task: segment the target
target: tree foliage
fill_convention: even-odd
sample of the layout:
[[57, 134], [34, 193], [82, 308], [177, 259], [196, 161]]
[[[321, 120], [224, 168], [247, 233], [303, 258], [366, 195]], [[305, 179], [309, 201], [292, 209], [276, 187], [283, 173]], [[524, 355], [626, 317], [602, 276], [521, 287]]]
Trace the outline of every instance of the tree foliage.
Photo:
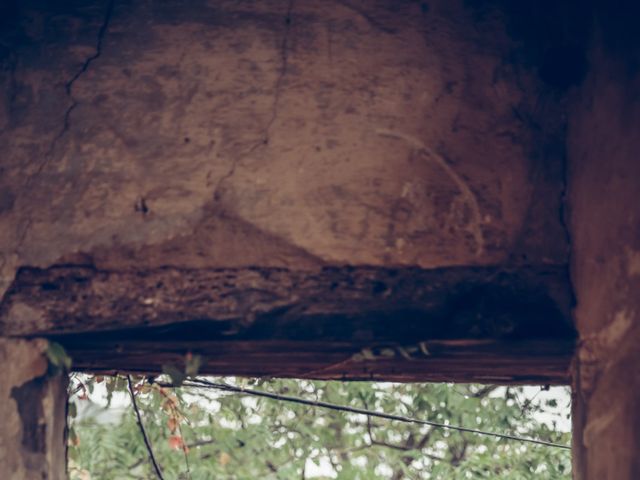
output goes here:
[[[211, 390], [161, 387], [142, 378], [134, 378], [135, 393], [142, 419], [165, 479], [275, 479], [336, 478], [342, 480], [407, 479], [570, 479], [570, 451], [431, 427], [389, 421], [365, 416]], [[510, 433], [565, 444], [570, 444], [569, 434], [557, 432], [539, 419], [540, 413], [555, 400], [540, 401], [524, 395], [522, 388], [440, 384], [401, 384], [362, 382], [329, 382], [298, 380], [267, 380], [226, 379], [226, 381], [272, 392], [502, 433]], [[69, 470], [72, 479], [156, 479], [132, 407], [126, 405], [126, 380], [122, 377], [92, 377], [73, 375], [70, 426]], [[92, 400], [101, 396], [115, 399], [122, 407], [122, 415], [105, 419], [90, 413]]]

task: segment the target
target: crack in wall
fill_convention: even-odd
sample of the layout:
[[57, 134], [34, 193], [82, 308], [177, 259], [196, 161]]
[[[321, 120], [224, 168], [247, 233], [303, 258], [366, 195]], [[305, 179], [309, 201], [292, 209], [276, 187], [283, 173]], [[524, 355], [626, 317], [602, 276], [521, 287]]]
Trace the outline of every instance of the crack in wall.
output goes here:
[[219, 181], [214, 189], [214, 200], [220, 200], [220, 191], [222, 184], [234, 175], [238, 165], [242, 160], [250, 155], [262, 146], [268, 145], [270, 141], [270, 131], [277, 118], [282, 92], [282, 85], [288, 71], [289, 41], [294, 3], [295, 0], [290, 0], [288, 4], [284, 19], [285, 23], [285, 27], [283, 37], [280, 46], [280, 60], [281, 58], [280, 70], [274, 86], [274, 96], [271, 111], [271, 115], [264, 128], [263, 133], [263, 139], [250, 148], [246, 154], [234, 160], [229, 170]]
[[[111, 19], [115, 3], [115, 0], [109, 0], [106, 9], [103, 21], [98, 31], [97, 35], [95, 52], [91, 56], [87, 57], [80, 68], [65, 84], [65, 90], [66, 94], [71, 100], [71, 104], [65, 111], [63, 118], [63, 125], [61, 129], [51, 142], [42, 162], [38, 166], [34, 174], [29, 177], [21, 189], [24, 191], [28, 191], [33, 183], [42, 173], [52, 158], [57, 144], [68, 131], [70, 127], [70, 116], [74, 109], [79, 105], [79, 101], [74, 98], [72, 92], [73, 87], [83, 74], [87, 72], [92, 62], [101, 56], [102, 52], [104, 38], [108, 29]], [[24, 222], [19, 222], [16, 246], [14, 252], [17, 254], [21, 249], [25, 241], [29, 230], [33, 222], [31, 212], [27, 212], [26, 219]]]
[[[562, 158], [560, 199], [559, 204], [559, 213], [558, 211], [560, 225], [565, 235], [565, 239], [567, 248], [567, 262], [569, 273], [569, 287], [572, 299], [572, 304], [576, 304], [577, 300], [574, 282], [572, 276], [572, 265], [573, 249], [569, 215], [569, 188], [568, 184], [569, 180], [569, 160], [567, 140], [568, 121], [563, 124], [564, 133], [564, 150]], [[575, 322], [575, 318], [572, 320]]]
[[106, 10], [103, 22], [98, 31], [95, 51], [94, 54], [86, 58], [81, 67], [65, 85], [65, 90], [66, 94], [71, 100], [71, 104], [64, 113], [63, 122], [63, 127], [56, 137], [52, 141], [49, 149], [45, 157], [45, 161], [41, 164], [36, 173], [36, 176], [40, 174], [52, 156], [58, 142], [68, 131], [70, 127], [70, 116], [74, 109], [79, 105], [79, 101], [74, 98], [72, 90], [75, 83], [83, 74], [87, 72], [92, 62], [101, 56], [102, 52], [103, 41], [109, 26], [112, 14], [114, 8], [115, 0], [109, 0]]
[[14, 109], [14, 106], [17, 96], [18, 85], [16, 77], [17, 61], [16, 52], [14, 51], [9, 52], [7, 63], [8, 67], [7, 71], [8, 75], [8, 87], [7, 91], [8, 103], [8, 110], [9, 114], [5, 125], [0, 130], [0, 136], [10, 130], [10, 119]]
[[290, 0], [287, 9], [285, 17], [285, 29], [281, 45], [280, 53], [281, 57], [281, 65], [280, 72], [275, 85], [274, 99], [272, 109], [272, 115], [265, 129], [265, 135], [264, 144], [269, 144], [269, 133], [271, 128], [277, 117], [282, 91], [282, 83], [288, 71], [289, 41], [291, 26], [294, 3], [294, 0]]

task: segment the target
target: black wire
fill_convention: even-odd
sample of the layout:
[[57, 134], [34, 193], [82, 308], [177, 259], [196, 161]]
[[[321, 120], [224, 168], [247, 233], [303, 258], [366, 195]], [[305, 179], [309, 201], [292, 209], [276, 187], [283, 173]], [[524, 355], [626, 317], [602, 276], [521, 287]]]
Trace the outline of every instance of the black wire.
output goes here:
[[146, 431], [142, 422], [141, 415], [137, 403], [132, 383], [131, 376], [127, 375], [128, 388], [139, 427], [141, 433], [149, 456], [151, 462], [154, 468], [156, 474], [159, 480], [164, 480], [164, 478], [160, 467], [156, 460], [150, 441], [147, 435]]
[[[506, 434], [491, 432], [459, 426], [417, 419], [415, 418], [379, 412], [353, 407], [340, 405], [321, 401], [309, 400], [297, 397], [256, 390], [195, 378], [184, 382], [182, 386], [189, 387], [213, 389], [267, 398], [339, 411], [380, 418], [407, 423], [417, 424], [475, 434], [517, 441], [570, 450], [570, 446], [555, 443], [542, 440]], [[173, 387], [173, 385], [166, 383], [158, 383], [164, 387]]]

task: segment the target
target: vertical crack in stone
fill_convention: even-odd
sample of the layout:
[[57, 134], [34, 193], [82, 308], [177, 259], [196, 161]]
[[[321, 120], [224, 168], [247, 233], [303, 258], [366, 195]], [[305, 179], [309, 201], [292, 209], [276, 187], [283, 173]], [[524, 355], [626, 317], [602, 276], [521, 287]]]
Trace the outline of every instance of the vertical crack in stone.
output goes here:
[[108, 29], [112, 14], [115, 2], [115, 0], [109, 0], [106, 10], [104, 19], [97, 36], [96, 48], [94, 54], [87, 58], [76, 74], [66, 83], [65, 88], [68, 96], [72, 97], [72, 88], [75, 82], [86, 72], [93, 61], [100, 57], [102, 51], [104, 38]]
[[[22, 188], [22, 190], [28, 192], [32, 184], [41, 174], [51, 159], [55, 151], [57, 144], [68, 131], [70, 127], [70, 117], [72, 112], [80, 103], [73, 97], [72, 90], [75, 83], [89, 68], [93, 61], [100, 57], [102, 53], [103, 42], [111, 20], [112, 14], [114, 8], [115, 0], [109, 0], [106, 9], [103, 21], [98, 31], [95, 52], [85, 60], [80, 68], [65, 84], [65, 91], [67, 96], [71, 99], [71, 103], [64, 113], [63, 122], [63, 126], [57, 135], [53, 138], [47, 151], [44, 156], [43, 160], [38, 166], [35, 173], [30, 176]], [[33, 221], [28, 211], [24, 222], [19, 222], [16, 246], [15, 251], [19, 252], [25, 241], [28, 232]]]
[[265, 129], [265, 138], [264, 143], [268, 145], [269, 139], [269, 133], [271, 128], [277, 117], [282, 91], [282, 84], [287, 73], [288, 69], [289, 41], [291, 26], [294, 0], [290, 0], [287, 9], [285, 20], [285, 29], [281, 45], [280, 53], [281, 57], [281, 63], [280, 72], [275, 85], [274, 99], [272, 109], [272, 115]]
[[[13, 110], [17, 95], [18, 86], [16, 77], [17, 61], [17, 56], [15, 50], [8, 53], [8, 58], [6, 65], [8, 66], [7, 71], [9, 77], [7, 90], [9, 118]], [[10, 121], [8, 119], [4, 127], [0, 129], [0, 135], [2, 135], [10, 129]]]
[[[559, 208], [559, 221], [564, 231], [569, 255], [571, 251], [571, 244], [572, 240], [568, 223], [568, 209], [567, 207], [569, 199], [568, 188], [568, 178], [569, 174], [568, 155], [566, 151], [566, 139], [565, 141], [565, 151], [563, 155], [562, 164], [561, 184]], [[566, 132], [566, 125], [565, 130]]]
[[569, 222], [569, 211], [568, 207], [569, 201], [568, 183], [569, 175], [569, 161], [567, 147], [567, 135], [568, 125], [566, 121], [563, 126], [564, 134], [564, 151], [562, 157], [561, 180], [561, 184], [559, 204], [559, 221], [564, 234], [566, 245], [569, 280], [568, 284], [571, 297], [571, 302], [574, 306], [576, 302], [576, 294], [571, 270], [572, 250], [573, 252], [571, 232]]
[[285, 23], [285, 27], [283, 37], [280, 46], [280, 69], [274, 87], [274, 95], [271, 115], [263, 131], [263, 139], [250, 148], [248, 152], [233, 161], [231, 167], [227, 173], [221, 177], [214, 189], [214, 200], [220, 200], [220, 190], [224, 182], [233, 176], [239, 163], [259, 148], [268, 145], [270, 140], [270, 131], [277, 117], [282, 91], [282, 85], [288, 71], [289, 41], [294, 4], [294, 0], [290, 0], [288, 4], [284, 19]]
[[103, 22], [98, 32], [97, 37], [95, 52], [84, 61], [81, 67], [65, 85], [65, 91], [67, 95], [71, 100], [71, 104], [65, 112], [63, 120], [63, 127], [56, 137], [52, 141], [44, 160], [36, 172], [36, 176], [39, 175], [46, 165], [51, 157], [59, 140], [64, 136], [69, 129], [70, 125], [70, 118], [72, 111], [80, 104], [73, 96], [72, 90], [75, 83], [83, 74], [87, 72], [92, 62], [101, 56], [102, 52], [103, 41], [109, 26], [115, 2], [115, 0], [109, 0], [106, 10]]

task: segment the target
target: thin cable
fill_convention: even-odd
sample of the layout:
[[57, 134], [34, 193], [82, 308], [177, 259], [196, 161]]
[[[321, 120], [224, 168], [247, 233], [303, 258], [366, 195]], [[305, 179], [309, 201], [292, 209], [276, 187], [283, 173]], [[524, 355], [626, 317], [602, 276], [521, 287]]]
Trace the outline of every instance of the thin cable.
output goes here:
[[[571, 450], [570, 446], [555, 443], [542, 440], [492, 432], [429, 421], [403, 416], [367, 410], [355, 407], [345, 406], [321, 401], [309, 400], [301, 398], [245, 388], [221, 383], [217, 383], [195, 378], [185, 381], [182, 385], [188, 387], [207, 388], [261, 397], [333, 410], [380, 418], [407, 423], [411, 423], [416, 424], [480, 435], [496, 437], [501, 439], [517, 441], [564, 449]], [[160, 383], [159, 386], [172, 387], [172, 384]]]
[[127, 374], [128, 387], [134, 409], [139, 427], [147, 450], [152, 464], [155, 470], [157, 476], [160, 480], [164, 480], [163, 475], [154, 455], [153, 450], [145, 430], [135, 396], [132, 383], [131, 376]]

